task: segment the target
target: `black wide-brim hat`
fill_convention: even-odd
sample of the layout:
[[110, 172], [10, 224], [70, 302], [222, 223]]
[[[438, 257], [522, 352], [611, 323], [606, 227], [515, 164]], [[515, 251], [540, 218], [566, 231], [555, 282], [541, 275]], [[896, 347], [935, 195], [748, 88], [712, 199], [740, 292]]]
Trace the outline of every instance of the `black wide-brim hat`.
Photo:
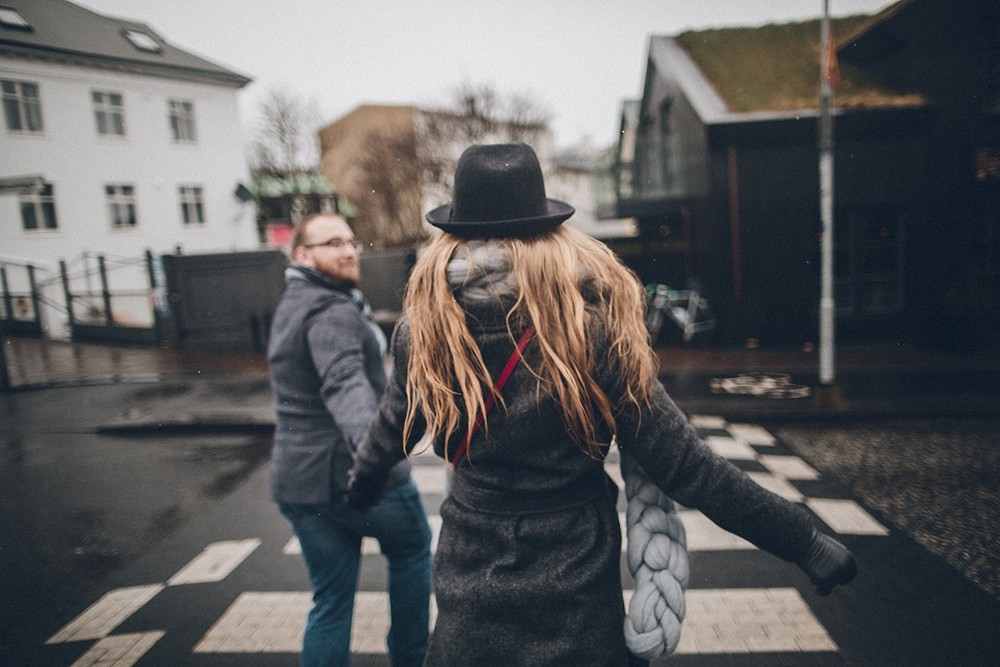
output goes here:
[[534, 150], [525, 143], [472, 145], [463, 152], [456, 165], [453, 202], [436, 208], [426, 214], [427, 221], [434, 226], [453, 235], [478, 238], [539, 235], [554, 229], [574, 213], [575, 209], [567, 203], [546, 197], [542, 171]]

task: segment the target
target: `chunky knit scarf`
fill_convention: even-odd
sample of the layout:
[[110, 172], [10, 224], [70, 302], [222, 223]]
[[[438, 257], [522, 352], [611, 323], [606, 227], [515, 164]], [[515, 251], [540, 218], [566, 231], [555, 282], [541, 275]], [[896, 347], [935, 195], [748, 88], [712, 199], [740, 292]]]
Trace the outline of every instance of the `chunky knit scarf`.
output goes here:
[[[636, 584], [628, 609], [624, 629], [627, 645], [635, 656], [646, 659], [671, 654], [677, 647], [685, 611], [684, 593], [689, 577], [685, 532], [673, 502], [659, 490], [635, 461], [623, 453], [621, 459], [627, 502], [626, 520], [627, 564]], [[516, 280], [512, 272], [509, 258], [502, 244], [491, 240], [468, 241], [468, 253], [458, 252], [446, 267], [449, 284], [461, 304], [482, 304], [490, 300], [509, 301], [516, 297]]]
[[621, 467], [626, 493], [627, 566], [636, 583], [625, 620], [625, 639], [631, 652], [641, 658], [648, 659], [672, 653], [678, 645], [685, 611], [684, 593], [689, 579], [689, 570], [684, 527], [677, 513], [675, 504], [650, 480], [636, 461], [622, 451]]

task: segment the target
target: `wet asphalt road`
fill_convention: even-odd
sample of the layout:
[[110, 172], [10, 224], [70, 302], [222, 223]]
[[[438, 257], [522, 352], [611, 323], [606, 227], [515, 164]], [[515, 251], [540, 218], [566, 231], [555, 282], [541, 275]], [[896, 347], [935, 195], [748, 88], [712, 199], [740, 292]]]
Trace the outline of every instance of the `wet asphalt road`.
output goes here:
[[[216, 506], [266, 463], [271, 437], [260, 429], [248, 432], [173, 431], [174, 435], [144, 436], [138, 431], [103, 432], [99, 427], [128, 418], [133, 405], [163, 406], [186, 388], [180, 383], [127, 383], [94, 388], [72, 387], [0, 394], [0, 592], [0, 629], [3, 645], [39, 644], [54, 630], [53, 619], [66, 619], [78, 611], [96, 582], [132, 564]], [[835, 478], [884, 519], [945, 560], [994, 599], [1000, 597], [1000, 419], [910, 419], [838, 422], [770, 422], [766, 425], [820, 471]], [[260, 521], [260, 517], [246, 516], [242, 520]]]
[[142, 556], [191, 519], [229, 493], [266, 461], [272, 440], [267, 433], [178, 433], [172, 436], [110, 435], [97, 432], [99, 426], [122, 418], [123, 407], [139, 400], [156, 402], [170, 386], [159, 384], [121, 384], [99, 388], [72, 387], [0, 394], [0, 551], [0, 629], [5, 647], [38, 641], [51, 619], [66, 617], [94, 582]]

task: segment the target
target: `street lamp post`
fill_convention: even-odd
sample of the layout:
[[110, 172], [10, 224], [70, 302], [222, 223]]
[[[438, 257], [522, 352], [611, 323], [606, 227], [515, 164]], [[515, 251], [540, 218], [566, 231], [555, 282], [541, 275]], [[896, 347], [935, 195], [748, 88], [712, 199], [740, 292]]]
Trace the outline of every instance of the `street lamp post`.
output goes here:
[[831, 49], [836, 47], [831, 43], [829, 9], [829, 0], [824, 0], [821, 34], [821, 71], [820, 94], [819, 139], [820, 209], [822, 224], [821, 259], [820, 337], [819, 349], [820, 363], [820, 383], [825, 387], [831, 387], [835, 382], [834, 363], [834, 324], [835, 304], [833, 290], [833, 137], [831, 111], [832, 95]]

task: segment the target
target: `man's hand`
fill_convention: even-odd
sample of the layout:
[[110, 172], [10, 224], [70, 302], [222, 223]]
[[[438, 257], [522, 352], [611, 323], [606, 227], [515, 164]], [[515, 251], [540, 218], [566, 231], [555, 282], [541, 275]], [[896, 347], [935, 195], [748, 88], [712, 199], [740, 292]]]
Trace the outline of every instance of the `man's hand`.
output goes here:
[[354, 509], [363, 510], [375, 506], [381, 499], [384, 493], [386, 479], [385, 475], [378, 477], [371, 475], [359, 475], [356, 467], [350, 470], [348, 474], [348, 488], [345, 496], [345, 500], [348, 506]]
[[804, 559], [799, 565], [816, 587], [816, 592], [822, 596], [828, 595], [835, 586], [847, 584], [854, 579], [857, 573], [857, 566], [851, 553], [845, 546], [836, 540], [815, 530], [811, 545]]

